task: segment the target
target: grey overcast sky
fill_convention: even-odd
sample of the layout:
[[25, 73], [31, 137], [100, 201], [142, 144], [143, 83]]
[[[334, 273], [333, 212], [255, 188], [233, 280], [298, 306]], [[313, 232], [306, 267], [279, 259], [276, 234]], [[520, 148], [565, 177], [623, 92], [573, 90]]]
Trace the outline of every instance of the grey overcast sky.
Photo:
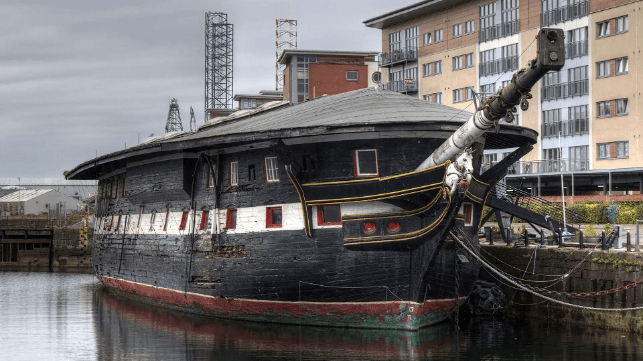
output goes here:
[[164, 131], [169, 99], [175, 97], [179, 102], [184, 129], [189, 129], [189, 107], [194, 107], [198, 125], [203, 123], [204, 93], [204, 12], [213, 11], [228, 13], [228, 22], [234, 24], [234, 93], [255, 93], [264, 89], [274, 89], [275, 65], [275, 18], [298, 19], [298, 49], [381, 51], [381, 31], [365, 27], [362, 21], [415, 2], [415, 0], [396, 2], [377, 0], [260, 1], [146, 0], [5, 0], [0, 3], [0, 81], [0, 177], [47, 177], [62, 178], [62, 173], [89, 159], [136, 144], [139, 133], [141, 141], [151, 134], [161, 135]]

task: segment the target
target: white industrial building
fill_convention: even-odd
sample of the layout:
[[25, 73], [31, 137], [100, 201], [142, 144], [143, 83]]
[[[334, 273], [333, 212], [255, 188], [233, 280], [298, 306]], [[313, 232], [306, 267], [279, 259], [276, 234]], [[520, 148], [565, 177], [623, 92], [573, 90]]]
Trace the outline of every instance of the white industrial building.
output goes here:
[[48, 213], [55, 214], [65, 214], [80, 209], [80, 201], [57, 191], [50, 189], [20, 189], [8, 194], [0, 197], [0, 216], [6, 216], [29, 215], [36, 215]]

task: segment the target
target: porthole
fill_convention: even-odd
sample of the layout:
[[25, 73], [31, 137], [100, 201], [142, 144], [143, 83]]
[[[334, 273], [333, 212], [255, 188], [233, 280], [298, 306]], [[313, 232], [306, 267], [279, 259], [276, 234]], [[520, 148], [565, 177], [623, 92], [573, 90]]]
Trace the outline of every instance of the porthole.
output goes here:
[[400, 224], [398, 221], [394, 220], [390, 220], [387, 225], [388, 230], [391, 232], [396, 232], [400, 230]]
[[372, 81], [375, 83], [379, 84], [381, 81], [381, 72], [377, 71], [372, 74]]
[[364, 232], [367, 233], [371, 233], [375, 232], [376, 228], [376, 224], [374, 222], [370, 221], [369, 221], [364, 224]]

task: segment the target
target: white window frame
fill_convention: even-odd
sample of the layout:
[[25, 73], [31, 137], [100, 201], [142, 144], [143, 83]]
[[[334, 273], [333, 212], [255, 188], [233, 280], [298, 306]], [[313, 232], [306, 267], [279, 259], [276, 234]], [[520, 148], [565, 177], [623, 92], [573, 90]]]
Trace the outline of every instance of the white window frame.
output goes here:
[[610, 36], [610, 29], [609, 20], [605, 20], [607, 21], [597, 22], [597, 36], [595, 37], [600, 38]]
[[463, 56], [455, 56], [451, 59], [453, 59], [453, 71], [463, 69], [462, 62], [463, 64]]
[[443, 30], [441, 29], [437, 29], [439, 30], [435, 30], [434, 42], [437, 44], [443, 41]]
[[465, 35], [471, 34], [474, 33], [475, 29], [475, 22], [474, 20], [470, 20], [465, 23]]
[[616, 99], [616, 115], [618, 116], [627, 115], [629, 111], [628, 102], [628, 98], [624, 98], [620, 99]]
[[609, 74], [610, 68], [610, 60], [605, 60], [607, 61], [603, 61], [597, 62], [597, 78], [607, 77], [610, 76], [610, 72]]
[[462, 35], [462, 24], [457, 24], [453, 25], [453, 38], [461, 37]]
[[433, 75], [433, 74], [431, 71], [432, 67], [431, 66], [432, 63], [427, 63], [423, 64], [423, 77], [427, 77]]
[[628, 57], [624, 57], [620, 58], [615, 59], [615, 71], [616, 75], [627, 74], [628, 72]]
[[442, 62], [441, 60], [439, 61], [434, 62], [434, 74], [441, 74], [442, 72]]
[[453, 103], [458, 103], [462, 102], [462, 89], [454, 89], [453, 92]]
[[474, 99], [474, 87], [472, 86], [468, 87], [466, 87], [466, 100], [469, 101]]
[[[378, 153], [377, 149], [360, 149], [358, 150], [354, 150], [355, 160], [355, 166], [356, 174], [358, 177], [369, 176], [379, 176], [379, 160]], [[362, 173], [359, 166], [359, 153], [362, 152], [368, 152], [374, 151], [375, 153], [375, 159], [376, 173]]]
[[626, 15], [622, 16], [615, 19], [615, 34], [619, 34], [624, 33], [628, 31], [628, 16]]
[[610, 102], [609, 100], [607, 101], [601, 101], [597, 102], [597, 117], [601, 118], [610, 117]]
[[269, 182], [277, 182], [279, 181], [279, 177], [277, 161], [277, 157], [265, 157], [264, 163], [265, 165], [265, 173], [266, 181]]
[[423, 34], [423, 46], [431, 45], [432, 35], [432, 33], [430, 32]]
[[464, 67], [467, 68], [473, 67], [473, 62], [474, 60], [473, 53], [469, 53], [464, 55], [465, 60], [465, 64]]
[[230, 179], [230, 185], [233, 186], [238, 186], [238, 161], [232, 161], [231, 160], [229, 169], [230, 173], [229, 175]]
[[[346, 72], [346, 80], [349, 81], [358, 81], [358, 71], [353, 70], [349, 70], [347, 71]], [[354, 79], [350, 77], [349, 78], [349, 73], [355, 75]]]
[[440, 91], [439, 93], [435, 93], [435, 103], [439, 104], [443, 104], [442, 94]]

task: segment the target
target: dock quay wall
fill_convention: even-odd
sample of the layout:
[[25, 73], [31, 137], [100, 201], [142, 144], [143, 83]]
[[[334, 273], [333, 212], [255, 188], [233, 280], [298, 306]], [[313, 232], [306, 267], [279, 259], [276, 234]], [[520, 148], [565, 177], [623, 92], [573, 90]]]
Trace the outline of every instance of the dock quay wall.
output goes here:
[[46, 220], [32, 219], [0, 220], [0, 270], [35, 271], [88, 272], [92, 271], [91, 243], [93, 228], [89, 227], [85, 230], [81, 227], [51, 227]]
[[[508, 274], [524, 279], [523, 283], [531, 286], [568, 294], [575, 293], [591, 293], [591, 295], [575, 295], [545, 294], [552, 298], [568, 303], [595, 308], [617, 309], [643, 307], [643, 285], [607, 294], [598, 294], [598, 292], [618, 289], [643, 279], [643, 252], [627, 252], [623, 249], [602, 250], [594, 244], [589, 244], [585, 249], [553, 246], [525, 246], [515, 243], [509, 246], [505, 244], [490, 245], [483, 242], [481, 246], [481, 255], [488, 263]], [[506, 298], [511, 301], [508, 313], [511, 317], [546, 320], [558, 323], [613, 329], [632, 332], [643, 333], [643, 311], [603, 311], [574, 308], [548, 301], [525, 291], [517, 291], [503, 280], [503, 288]], [[498, 283], [500, 277], [484, 269], [481, 273], [481, 278]]]

